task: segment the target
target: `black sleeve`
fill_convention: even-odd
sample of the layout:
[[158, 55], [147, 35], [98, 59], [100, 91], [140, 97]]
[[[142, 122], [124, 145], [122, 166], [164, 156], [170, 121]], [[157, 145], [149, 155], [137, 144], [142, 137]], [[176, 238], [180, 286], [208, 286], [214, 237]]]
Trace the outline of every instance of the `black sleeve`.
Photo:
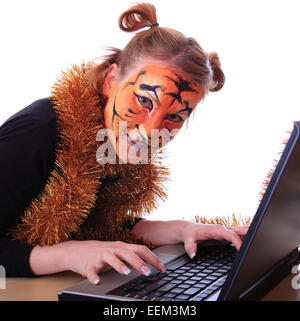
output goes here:
[[16, 223], [30, 203], [32, 199], [42, 192], [49, 174], [53, 161], [53, 142], [49, 135], [49, 124], [36, 120], [29, 120], [24, 117], [17, 117], [1, 126], [0, 129], [0, 265], [4, 266], [6, 271], [6, 276], [33, 276], [29, 266], [29, 257], [32, 247], [7, 237], [7, 230], [11, 225]]
[[32, 272], [29, 265], [29, 258], [32, 248], [31, 246], [25, 244], [21, 244], [19, 241], [11, 239], [7, 237], [0, 237], [0, 264], [5, 268], [5, 272], [7, 277], [33, 277], [35, 276]]

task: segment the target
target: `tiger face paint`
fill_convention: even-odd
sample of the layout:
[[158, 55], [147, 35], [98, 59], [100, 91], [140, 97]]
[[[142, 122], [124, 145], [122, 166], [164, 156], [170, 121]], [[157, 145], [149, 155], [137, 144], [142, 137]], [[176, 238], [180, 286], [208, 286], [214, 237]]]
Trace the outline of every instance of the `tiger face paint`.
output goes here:
[[[180, 72], [177, 72], [174, 68], [158, 65], [146, 65], [133, 73], [126, 79], [120, 82], [112, 81], [110, 87], [105, 90], [108, 100], [104, 112], [105, 123], [106, 127], [114, 132], [116, 142], [115, 146], [116, 152], [119, 157], [135, 147], [143, 145], [150, 152], [152, 148], [158, 149], [174, 138], [176, 134], [190, 115], [203, 96], [203, 90], [195, 85]], [[126, 137], [125, 141], [121, 139], [122, 133]]]

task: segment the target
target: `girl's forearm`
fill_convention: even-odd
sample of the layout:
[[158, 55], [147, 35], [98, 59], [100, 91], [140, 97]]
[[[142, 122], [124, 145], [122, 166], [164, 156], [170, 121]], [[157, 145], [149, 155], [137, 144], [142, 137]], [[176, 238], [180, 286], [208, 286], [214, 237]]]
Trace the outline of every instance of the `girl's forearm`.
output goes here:
[[160, 221], [158, 220], [142, 220], [135, 224], [134, 228], [132, 229], [132, 233], [139, 237], [143, 237], [144, 241], [149, 241], [154, 244], [158, 246], [166, 244], [176, 244], [182, 242], [182, 230], [185, 226], [189, 224], [190, 222], [183, 220]]
[[32, 271], [35, 275], [43, 275], [50, 274], [63, 271], [67, 269], [66, 254], [66, 242], [62, 242], [54, 245], [41, 247], [36, 245], [32, 250], [30, 254], [29, 260], [29, 264]]

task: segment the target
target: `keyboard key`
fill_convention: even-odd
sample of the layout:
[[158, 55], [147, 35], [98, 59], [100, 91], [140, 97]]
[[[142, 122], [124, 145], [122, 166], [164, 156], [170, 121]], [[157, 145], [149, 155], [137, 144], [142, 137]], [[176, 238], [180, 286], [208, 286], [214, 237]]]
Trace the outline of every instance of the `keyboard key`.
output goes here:
[[191, 285], [189, 284], [182, 283], [177, 286], [180, 288], [186, 289], [191, 287]]
[[215, 270], [221, 267], [215, 266], [215, 262], [209, 266], [210, 269]]
[[198, 288], [193, 287], [189, 289], [186, 290], [186, 292], [185, 290], [183, 294], [190, 295], [194, 295], [201, 290]]
[[171, 289], [169, 293], [173, 293], [175, 297], [175, 294], [179, 294], [183, 292], [184, 290], [185, 292], [185, 289], [181, 287], [178, 287]]
[[206, 284], [197, 283], [192, 286], [195, 287], [196, 287], [200, 289], [206, 288], [208, 285]]
[[175, 292], [168, 292], [166, 293], [165, 293], [161, 296], [164, 298], [173, 298], [178, 294]]
[[170, 283], [179, 284], [183, 282], [183, 280], [174, 279], [170, 281]]
[[203, 284], [208, 284], [212, 283], [212, 280], [203, 279], [198, 283]]
[[153, 291], [166, 284], [168, 282], [164, 281], [159, 281], [161, 280], [157, 281], [154, 283], [146, 287], [145, 287], [144, 291], [147, 293], [149, 293]]
[[224, 264], [220, 263], [214, 263], [213, 266], [218, 267], [218, 268], [222, 266]]
[[192, 285], [198, 282], [194, 280], [189, 279], [191, 280], [187, 280], [183, 282], [186, 284], [188, 284]]
[[146, 280], [149, 281], [153, 282], [158, 280], [159, 278], [160, 280], [160, 276], [157, 272], [157, 274], [149, 276]]
[[177, 285], [173, 283], [169, 283], [159, 288], [159, 291], [162, 292], [166, 292], [170, 290]]
[[189, 267], [187, 266], [183, 266], [179, 269], [182, 270], [189, 270]]
[[177, 296], [176, 299], [179, 300], [188, 300], [190, 296], [188, 295], [181, 294]]
[[185, 266], [190, 268], [194, 268], [198, 266], [198, 264], [193, 262], [191, 262], [185, 265]]
[[169, 282], [170, 281], [174, 278], [170, 277], [164, 277], [162, 278], [161, 279], [161, 280]]

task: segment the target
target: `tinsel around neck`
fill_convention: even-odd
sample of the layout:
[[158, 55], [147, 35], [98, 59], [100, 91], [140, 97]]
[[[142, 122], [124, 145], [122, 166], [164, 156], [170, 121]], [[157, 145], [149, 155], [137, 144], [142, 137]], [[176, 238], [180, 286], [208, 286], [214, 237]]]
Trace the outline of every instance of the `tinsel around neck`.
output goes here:
[[29, 244], [49, 245], [70, 239], [72, 237], [77, 238], [111, 240], [128, 237], [128, 231], [122, 230], [122, 225], [126, 219], [132, 219], [156, 208], [158, 199], [166, 199], [164, 183], [168, 180], [169, 171], [161, 164], [161, 157], [146, 164], [135, 165], [131, 164], [99, 164], [96, 160], [96, 151], [101, 143], [96, 141], [96, 136], [99, 130], [104, 128], [104, 120], [103, 109], [105, 105], [105, 100], [95, 90], [88, 81], [87, 74], [88, 65], [82, 64], [80, 68], [76, 65], [61, 74], [61, 76], [53, 86], [51, 100], [56, 113], [60, 139], [57, 145], [55, 156], [55, 165], [50, 174], [43, 192], [34, 199], [25, 211], [20, 222], [11, 228], [9, 233], [14, 238]]

